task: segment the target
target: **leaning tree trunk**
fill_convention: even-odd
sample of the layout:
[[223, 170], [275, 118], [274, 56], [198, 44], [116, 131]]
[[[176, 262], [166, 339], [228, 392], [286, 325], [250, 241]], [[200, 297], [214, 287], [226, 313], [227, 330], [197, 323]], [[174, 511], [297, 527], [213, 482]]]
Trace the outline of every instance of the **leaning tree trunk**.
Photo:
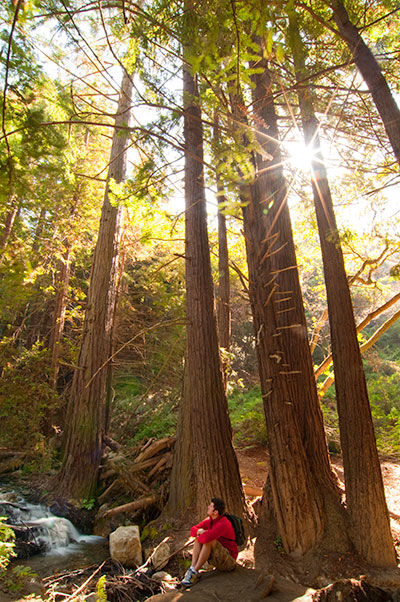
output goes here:
[[[232, 435], [220, 363], [207, 228], [207, 222], [203, 165], [203, 134], [197, 82], [185, 63], [183, 70], [184, 100], [185, 169], [186, 239], [185, 255], [186, 277], [187, 340], [184, 391], [180, 409], [177, 437], [171, 481], [169, 511], [183, 515], [189, 509], [192, 522], [203, 515], [212, 496], [225, 498], [228, 508], [242, 515], [244, 500], [237, 460], [232, 444]], [[188, 10], [193, 9], [189, 3]]]
[[313, 145], [315, 158], [312, 162], [312, 185], [323, 261], [330, 327], [341, 444], [343, 455], [346, 501], [352, 525], [351, 536], [358, 552], [374, 565], [391, 566], [396, 564], [395, 555], [384, 491], [369, 402], [350, 293], [333, 207], [329, 184], [320, 145], [319, 124], [314, 112], [311, 89], [305, 84], [301, 84], [307, 77], [303, 47], [294, 14], [290, 18], [290, 29], [293, 54], [298, 85], [297, 89], [306, 145]]
[[397, 160], [400, 166], [400, 109], [392, 95], [391, 91], [376, 59], [374, 55], [363, 39], [355, 25], [351, 23], [349, 16], [342, 0], [332, 0], [331, 5], [333, 9], [333, 17], [339, 29], [341, 35], [348, 45], [353, 56], [355, 63], [368, 87], [378, 112], [380, 116]]
[[132, 89], [131, 77], [125, 72], [123, 78], [115, 125], [105, 194], [98, 237], [94, 254], [81, 347], [77, 367], [74, 375], [65, 425], [65, 442], [63, 463], [60, 475], [60, 482], [63, 493], [76, 500], [89, 499], [95, 492], [102, 455], [109, 399], [109, 392], [111, 369], [109, 361], [112, 354], [112, 338], [118, 262], [121, 228], [121, 206], [114, 206], [110, 201], [110, 180], [120, 182], [125, 178], [126, 160], [126, 152], [129, 135], [128, 129]]
[[[217, 308], [217, 320], [219, 340], [220, 347], [229, 353], [231, 334], [231, 316], [230, 293], [229, 260], [226, 221], [226, 216], [224, 212], [224, 204], [226, 200], [224, 193], [224, 187], [221, 176], [217, 166], [215, 173], [217, 189], [218, 211], [218, 285]], [[214, 122], [214, 142], [217, 149], [219, 137], [217, 112], [215, 113]], [[227, 385], [228, 371], [228, 364], [227, 359], [222, 359], [222, 365], [225, 389]]]

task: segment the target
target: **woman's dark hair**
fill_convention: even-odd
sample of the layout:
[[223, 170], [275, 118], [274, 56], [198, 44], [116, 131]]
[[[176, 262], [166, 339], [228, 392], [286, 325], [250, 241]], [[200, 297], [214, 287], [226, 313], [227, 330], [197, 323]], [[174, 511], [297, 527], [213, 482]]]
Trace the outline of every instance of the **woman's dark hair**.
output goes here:
[[214, 505], [214, 509], [218, 511], [219, 515], [222, 515], [224, 512], [225, 508], [225, 504], [223, 500], [219, 498], [215, 497], [211, 499], [211, 501]]

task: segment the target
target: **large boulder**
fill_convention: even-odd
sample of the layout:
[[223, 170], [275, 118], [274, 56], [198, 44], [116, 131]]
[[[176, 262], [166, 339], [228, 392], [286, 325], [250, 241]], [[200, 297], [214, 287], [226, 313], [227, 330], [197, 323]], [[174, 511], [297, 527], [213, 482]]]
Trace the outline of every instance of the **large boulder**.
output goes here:
[[110, 553], [111, 558], [128, 567], [139, 567], [142, 563], [142, 549], [140, 539], [140, 533], [138, 525], [132, 525], [130, 526], [121, 526], [111, 533], [109, 541]]

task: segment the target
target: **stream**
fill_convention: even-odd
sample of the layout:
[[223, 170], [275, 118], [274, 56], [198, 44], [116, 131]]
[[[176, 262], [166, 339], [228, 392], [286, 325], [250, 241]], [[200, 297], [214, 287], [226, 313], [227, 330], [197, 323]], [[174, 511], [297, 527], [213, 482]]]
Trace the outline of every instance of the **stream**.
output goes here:
[[40, 545], [41, 552], [25, 559], [17, 558], [13, 562], [19, 565], [28, 566], [41, 578], [63, 570], [72, 570], [85, 567], [92, 564], [101, 562], [109, 556], [107, 540], [101, 537], [81, 534], [68, 519], [53, 515], [46, 506], [27, 502], [24, 498], [14, 491], [11, 492], [0, 486], [0, 516], [6, 516], [8, 524], [23, 528], [28, 527], [34, 543]]

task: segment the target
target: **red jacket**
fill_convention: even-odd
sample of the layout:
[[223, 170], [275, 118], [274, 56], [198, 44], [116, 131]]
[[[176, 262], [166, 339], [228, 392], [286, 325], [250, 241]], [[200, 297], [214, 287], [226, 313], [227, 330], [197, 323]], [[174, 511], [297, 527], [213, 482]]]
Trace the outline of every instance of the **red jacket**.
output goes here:
[[226, 516], [222, 515], [213, 521], [210, 517], [208, 517], [198, 524], [192, 527], [190, 533], [192, 537], [195, 537], [199, 529], [203, 529], [206, 531], [200, 534], [198, 538], [199, 543], [208, 543], [214, 540], [218, 540], [231, 554], [234, 559], [236, 559], [238, 555], [238, 548], [236, 541], [235, 532], [231, 523]]

